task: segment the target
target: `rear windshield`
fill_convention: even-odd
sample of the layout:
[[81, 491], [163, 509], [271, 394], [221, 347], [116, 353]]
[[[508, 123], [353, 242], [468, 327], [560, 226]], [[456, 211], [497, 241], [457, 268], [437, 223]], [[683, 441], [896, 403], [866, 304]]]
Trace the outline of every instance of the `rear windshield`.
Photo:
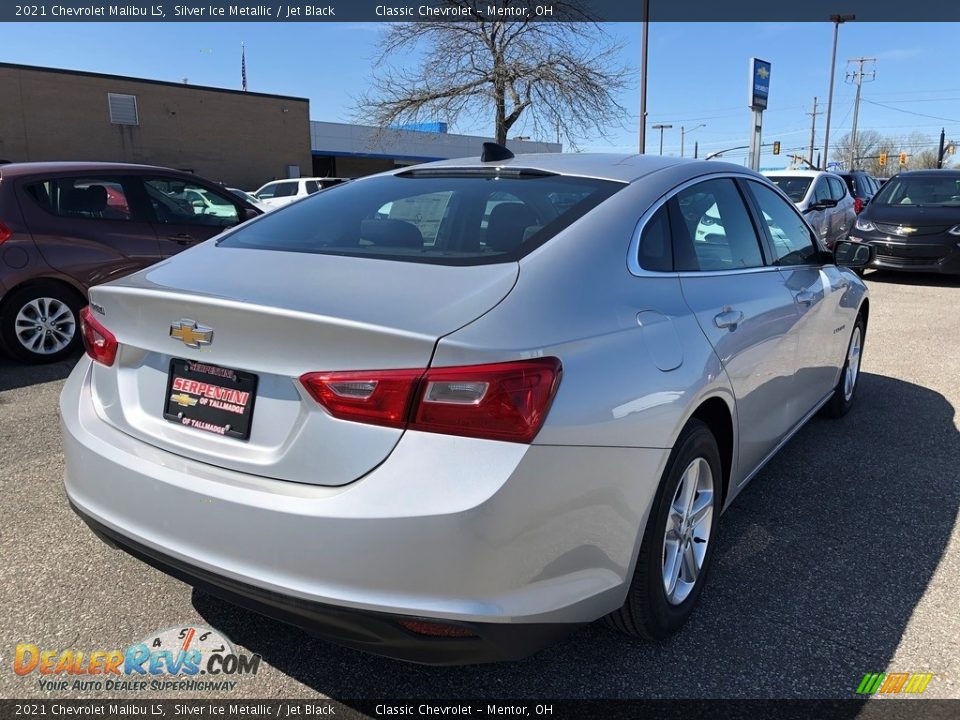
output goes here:
[[813, 179], [808, 177], [776, 176], [768, 176], [768, 179], [776, 185], [795, 203], [800, 202], [804, 199]]
[[440, 264], [472, 265], [516, 260], [545, 242], [623, 187], [622, 183], [578, 177], [529, 174], [498, 175], [493, 173], [422, 174], [416, 173], [382, 176], [345, 183], [258, 219], [219, 241], [221, 246], [389, 259]]
[[885, 183], [871, 202], [871, 205], [933, 207], [960, 207], [960, 176], [950, 175], [943, 177], [895, 177]]

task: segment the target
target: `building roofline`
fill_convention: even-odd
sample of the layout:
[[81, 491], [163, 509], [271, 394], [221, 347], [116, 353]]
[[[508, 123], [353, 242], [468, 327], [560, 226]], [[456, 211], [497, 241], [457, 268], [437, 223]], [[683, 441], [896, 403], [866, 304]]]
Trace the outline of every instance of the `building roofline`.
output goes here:
[[34, 71], [55, 74], [88, 77], [141, 83], [205, 91], [247, 96], [287, 100], [301, 102], [309, 102], [308, 98], [221, 88], [209, 86], [188, 84], [128, 76], [49, 67], [0, 62], [0, 69], [4, 68], [25, 71]]

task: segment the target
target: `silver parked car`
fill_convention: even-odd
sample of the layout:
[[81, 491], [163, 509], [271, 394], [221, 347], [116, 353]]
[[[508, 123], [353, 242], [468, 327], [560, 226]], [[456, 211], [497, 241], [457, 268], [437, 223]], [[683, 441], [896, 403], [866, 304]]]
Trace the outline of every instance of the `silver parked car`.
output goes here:
[[859, 211], [855, 198], [850, 194], [845, 180], [837, 174], [827, 172], [808, 170], [797, 170], [793, 171], [768, 171], [764, 172], [768, 179], [780, 188], [797, 206], [811, 226], [817, 231], [822, 242], [829, 249], [838, 241], [846, 238], [855, 221]]
[[870, 262], [871, 247], [843, 240], [828, 254], [790, 200], [763, 177], [733, 165], [647, 156], [513, 155], [495, 145], [483, 159], [443, 161], [356, 180], [252, 221], [144, 271], [92, 289], [82, 323], [87, 352], [66, 383], [61, 400], [68, 498], [77, 512], [106, 541], [190, 584], [346, 645], [417, 662], [448, 664], [523, 657], [577, 626], [603, 617], [628, 634], [661, 639], [680, 628], [697, 602], [711, 562], [721, 512], [814, 412], [842, 416], [854, 401], [869, 309], [866, 287], [847, 266]]

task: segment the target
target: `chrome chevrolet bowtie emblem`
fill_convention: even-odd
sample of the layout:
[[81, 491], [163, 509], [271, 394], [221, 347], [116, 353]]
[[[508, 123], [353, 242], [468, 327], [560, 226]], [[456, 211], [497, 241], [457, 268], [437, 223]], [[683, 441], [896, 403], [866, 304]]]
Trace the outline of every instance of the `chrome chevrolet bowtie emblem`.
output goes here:
[[172, 323], [169, 330], [169, 336], [181, 341], [187, 346], [193, 348], [197, 348], [211, 344], [213, 339], [213, 329], [200, 325], [196, 321], [189, 319], [183, 319], [178, 322]]
[[916, 231], [916, 229], [912, 227], [899, 225], [896, 229], [896, 233], [900, 235], [906, 235], [912, 233]]

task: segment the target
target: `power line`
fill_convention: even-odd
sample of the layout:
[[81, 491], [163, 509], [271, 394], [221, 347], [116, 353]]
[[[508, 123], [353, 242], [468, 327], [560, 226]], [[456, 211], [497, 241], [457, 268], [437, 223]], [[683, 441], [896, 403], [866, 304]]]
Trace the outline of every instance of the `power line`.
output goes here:
[[907, 114], [950, 122], [960, 122], [960, 120], [938, 116], [937, 116], [906, 110], [881, 103], [865, 99], [862, 100], [864, 102], [891, 110]]

